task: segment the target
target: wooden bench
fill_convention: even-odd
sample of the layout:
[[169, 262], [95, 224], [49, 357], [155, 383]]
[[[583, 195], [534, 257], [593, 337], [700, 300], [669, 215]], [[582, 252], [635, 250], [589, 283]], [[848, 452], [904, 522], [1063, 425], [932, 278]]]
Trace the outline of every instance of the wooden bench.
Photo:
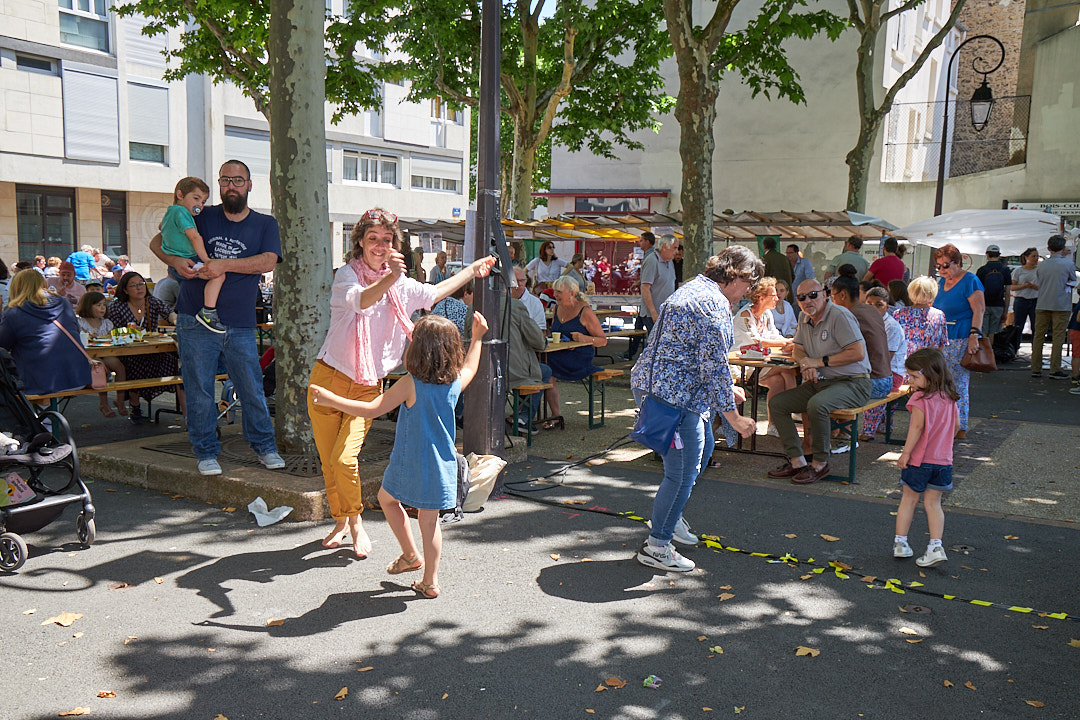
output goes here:
[[[26, 395], [27, 399], [34, 403], [39, 403], [47, 400], [49, 404], [49, 409], [57, 412], [61, 412], [59, 405], [61, 400], [68, 400], [73, 397], [100, 393], [119, 392], [157, 387], [165, 387], [184, 384], [181, 376], [177, 375], [109, 382], [104, 389], [81, 388], [37, 395]], [[228, 374], [217, 374], [215, 380], [228, 380]], [[177, 414], [179, 414], [179, 400], [177, 400]], [[147, 412], [152, 414], [152, 408]], [[157, 422], [156, 415], [153, 420]]]
[[849, 439], [849, 462], [847, 475], [830, 474], [828, 478], [857, 484], [855, 478], [859, 431], [862, 415], [866, 411], [882, 405], [886, 405], [885, 434], [885, 443], [890, 444], [898, 444], [891, 438], [892, 420], [895, 404], [910, 393], [910, 388], [905, 385], [883, 397], [868, 401], [865, 405], [854, 408], [844, 408], [835, 410], [830, 413], [830, 438], [833, 431], [839, 431], [839, 437]]
[[[606, 388], [605, 381], [624, 374], [622, 369], [607, 369], [594, 372], [583, 381], [588, 393], [589, 413], [588, 428], [592, 429], [604, 426], [605, 422], [606, 400]], [[599, 421], [595, 421], [595, 392], [598, 388], [599, 392], [600, 410]]]
[[[520, 405], [523, 399], [542, 392], [553, 387], [552, 383], [538, 383], [534, 384], [525, 384], [512, 388], [512, 412], [511, 421], [513, 425], [513, 433], [519, 437], [522, 433], [518, 427], [518, 421]], [[527, 446], [531, 448], [533, 433], [533, 413], [530, 412], [527, 427]]]

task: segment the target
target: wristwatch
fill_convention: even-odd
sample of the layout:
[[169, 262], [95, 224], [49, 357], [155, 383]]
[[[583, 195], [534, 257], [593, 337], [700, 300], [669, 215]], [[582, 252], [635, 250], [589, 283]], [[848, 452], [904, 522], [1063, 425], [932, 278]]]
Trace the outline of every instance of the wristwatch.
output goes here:
[[828, 355], [824, 355], [821, 359], [824, 367], [829, 367], [829, 357]]

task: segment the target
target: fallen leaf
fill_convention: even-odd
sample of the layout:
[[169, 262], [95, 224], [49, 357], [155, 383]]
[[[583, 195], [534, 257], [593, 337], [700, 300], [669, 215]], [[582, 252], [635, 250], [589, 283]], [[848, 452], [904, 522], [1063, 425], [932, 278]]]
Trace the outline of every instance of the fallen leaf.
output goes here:
[[964, 684], [965, 687], [972, 690], [977, 690], [977, 687], [970, 681], [966, 681]]
[[900, 627], [898, 632], [908, 635], [917, 635], [918, 633], [917, 631], [911, 628], [907, 627]]
[[701, 635], [697, 637], [697, 639], [700, 643], [701, 642], [707, 639], [707, 636], [705, 635]]
[[72, 711], [61, 712], [57, 714], [60, 716], [76, 716], [89, 714], [91, 712], [90, 708], [86, 707], [75, 707]]
[[799, 645], [795, 648], [797, 656], [805, 656], [816, 657], [820, 654], [820, 650], [811, 648], [804, 646]]
[[232, 506], [223, 508], [223, 511], [227, 513], [231, 513], [236, 512], [237, 507], [230, 507]]
[[709, 651], [716, 654], [723, 654], [723, 650], [721, 646], [717, 645], [712, 647], [711, 648], [710, 646]]
[[97, 693], [97, 697], [102, 698], [115, 698], [117, 694], [113, 691], [102, 691]]
[[159, 577], [154, 577], [154, 582], [157, 584], [162, 584], [163, 582], [163, 578]]
[[1071, 639], [1069, 640], [1068, 645], [1072, 647], [1076, 647], [1080, 648], [1080, 640], [1076, 639]]
[[717, 596], [721, 602], [728, 600], [736, 596], [734, 594], [725, 592]]
[[1027, 699], [1026, 704], [1036, 708], [1040, 708], [1045, 707], [1045, 703], [1040, 701], [1028, 700]]
[[561, 504], [568, 505], [585, 505], [587, 501], [583, 500], [564, 500]]
[[617, 677], [612, 676], [605, 681], [608, 686], [618, 689], [620, 689], [626, 686], [626, 682]]
[[839, 540], [839, 538], [835, 536], [824, 534], [820, 534], [819, 537], [829, 542], [835, 542]]
[[115, 489], [106, 489], [106, 492], [117, 492], [117, 490]]
[[785, 534], [784, 537], [791, 539], [793, 539], [797, 538], [797, 535], [793, 533], [789, 534]]
[[948, 680], [944, 680], [943, 685], [948, 688], [954, 687], [954, 683]]
[[1009, 534], [1011, 535], [1006, 535], [1005, 534], [1004, 539], [1011, 540], [1015, 540], [1019, 539], [1019, 536], [1013, 535]]
[[77, 639], [83, 636], [85, 634], [82, 632], [77, 632], [73, 634], [73, 638], [75, 638]]
[[1049, 628], [1049, 626], [1043, 625], [1032, 625], [1033, 630], [1034, 629], [1041, 630], [1045, 630]]
[[359, 668], [358, 667], [357, 672], [366, 672], [370, 671], [374, 669], [373, 666], [364, 666], [366, 667]]
[[109, 586], [109, 590], [121, 590], [126, 589], [132, 587], [130, 584], [124, 581], [119, 581], [121, 582], [114, 583]]
[[342, 688], [334, 697], [334, 700], [340, 701], [345, 699], [348, 694], [348, 690], [347, 686]]
[[127, 636], [124, 641], [124, 645], [128, 645], [131, 641], [138, 638], [138, 636]]
[[591, 709], [587, 709], [584, 711], [588, 714], [595, 714], [595, 710]]
[[861, 581], [868, 583], [872, 583], [877, 580], [876, 576], [869, 575], [867, 576], [862, 576]]
[[212, 719], [215, 720], [228, 720], [228, 718], [222, 714], [218, 714]]
[[215, 652], [216, 652], [216, 648], [207, 648], [207, 651], [212, 653]]
[[842, 562], [836, 562], [830, 563], [836, 568], [847, 571], [852, 569], [852, 566]]
[[920, 577], [925, 578], [927, 577], [925, 573], [921, 571], [918, 572], [920, 573], [918, 573]]
[[604, 691], [608, 689], [604, 684], [599, 684], [601, 685], [598, 685], [594, 692], [599, 692]]
[[448, 697], [448, 693], [444, 693], [441, 698], [443, 700], [447, 699]]
[[740, 714], [745, 708], [745, 706], [735, 706], [734, 710], [736, 714]]
[[921, 643], [923, 641], [922, 637], [917, 639], [906, 639], [906, 642], [913, 644]]
[[709, 707], [702, 707], [702, 711], [707, 712], [711, 712], [713, 708]]
[[21, 614], [26, 615], [30, 615], [35, 613], [37, 609], [28, 609]]
[[266, 622], [268, 627], [278, 626], [282, 626], [286, 620], [283, 619], [270, 619]]
[[63, 627], [67, 627], [72, 626], [73, 622], [83, 617], [83, 614], [79, 613], [64, 612], [59, 615], [51, 618], [41, 623], [41, 625], [46, 625], [54, 623]]
[[548, 556], [553, 560], [557, 561], [560, 559], [561, 555], [557, 553], [553, 553]]
[[722, 590], [731, 590], [733, 586], [729, 585], [724, 585], [726, 586], [721, 586], [717, 589]]
[[802, 580], [808, 580], [812, 578], [812, 574], [801, 575], [800, 578]]

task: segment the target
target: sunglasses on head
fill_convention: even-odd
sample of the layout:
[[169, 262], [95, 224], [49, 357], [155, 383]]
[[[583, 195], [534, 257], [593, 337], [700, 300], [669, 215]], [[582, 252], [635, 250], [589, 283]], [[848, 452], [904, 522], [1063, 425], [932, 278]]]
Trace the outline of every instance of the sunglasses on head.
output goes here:
[[815, 290], [804, 294], [797, 294], [796, 297], [799, 302], [802, 302], [808, 299], [812, 300], [816, 300], [823, 291], [819, 290]]
[[372, 209], [367, 211], [366, 211], [362, 217], [366, 219], [381, 221], [379, 220], [389, 223], [396, 223], [399, 217], [394, 214], [380, 209]]

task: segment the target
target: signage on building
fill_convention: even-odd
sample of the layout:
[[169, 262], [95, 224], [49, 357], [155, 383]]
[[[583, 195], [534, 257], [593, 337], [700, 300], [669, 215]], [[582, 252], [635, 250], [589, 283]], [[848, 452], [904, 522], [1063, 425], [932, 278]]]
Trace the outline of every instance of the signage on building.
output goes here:
[[1034, 210], [1058, 215], [1061, 219], [1065, 231], [1075, 236], [1080, 228], [1080, 202], [1064, 202], [1060, 201], [1038, 202], [1018, 202], [1006, 201], [1005, 208], [1011, 210]]

